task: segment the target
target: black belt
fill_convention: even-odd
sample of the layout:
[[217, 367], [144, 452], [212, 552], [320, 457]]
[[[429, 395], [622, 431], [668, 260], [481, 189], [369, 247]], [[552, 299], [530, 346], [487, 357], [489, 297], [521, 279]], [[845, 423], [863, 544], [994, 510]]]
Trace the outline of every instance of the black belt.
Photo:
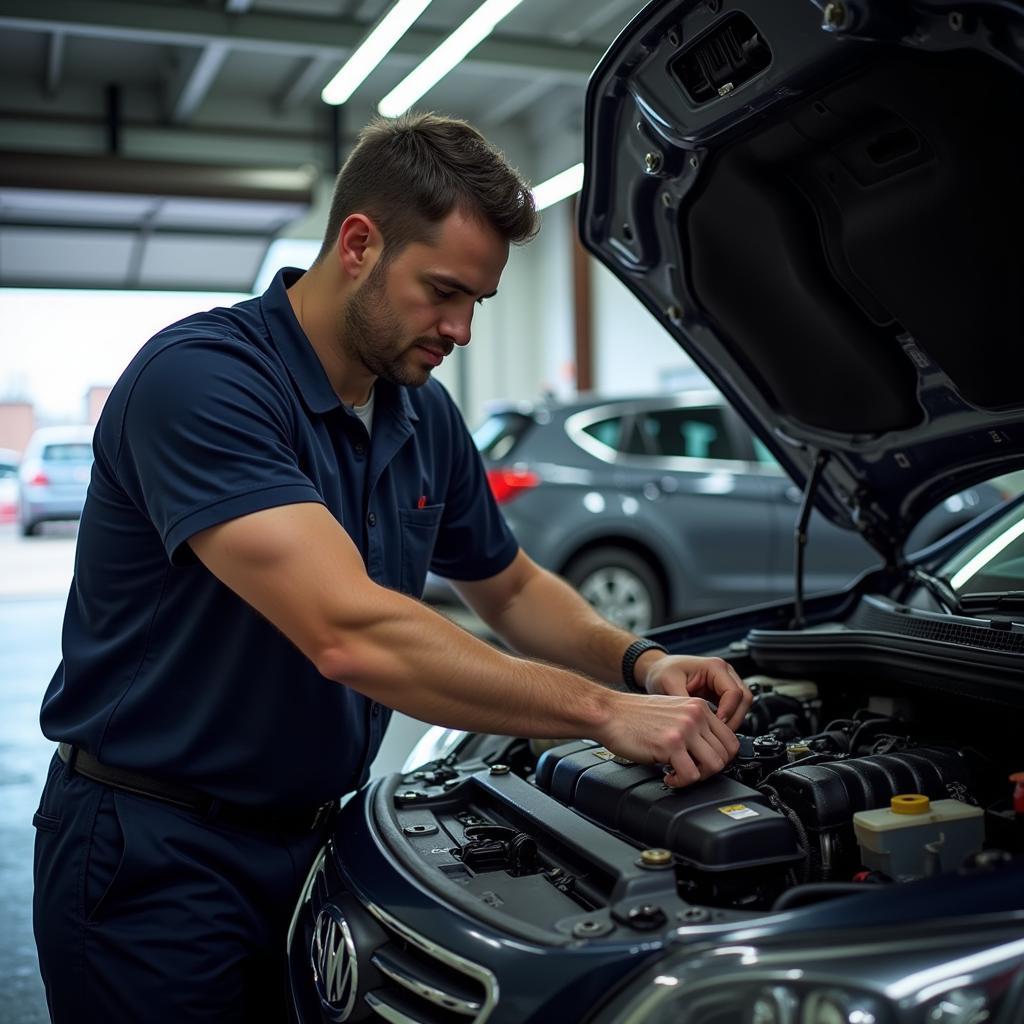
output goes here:
[[198, 815], [207, 821], [263, 830], [300, 832], [316, 830], [329, 824], [340, 807], [337, 800], [312, 808], [283, 811], [236, 804], [216, 799], [191, 788], [128, 770], [105, 765], [83, 750], [65, 743], [59, 743], [58, 756], [72, 770], [88, 778], [114, 788], [170, 804]]

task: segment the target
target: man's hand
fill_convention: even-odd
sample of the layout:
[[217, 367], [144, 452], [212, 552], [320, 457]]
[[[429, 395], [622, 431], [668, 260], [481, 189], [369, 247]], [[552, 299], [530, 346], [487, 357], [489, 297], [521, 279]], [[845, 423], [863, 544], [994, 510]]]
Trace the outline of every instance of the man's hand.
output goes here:
[[752, 693], [732, 667], [722, 659], [681, 655], [668, 656], [649, 651], [639, 660], [637, 676], [649, 694], [700, 697], [717, 704], [717, 717], [734, 732], [739, 728], [751, 704]]
[[682, 787], [709, 777], [720, 771], [732, 760], [738, 749], [738, 740], [726, 723], [715, 715], [706, 701], [699, 697], [653, 695], [615, 694], [622, 706], [616, 707], [607, 728], [595, 738], [614, 753], [641, 764], [661, 764], [670, 769], [665, 776], [666, 785]]

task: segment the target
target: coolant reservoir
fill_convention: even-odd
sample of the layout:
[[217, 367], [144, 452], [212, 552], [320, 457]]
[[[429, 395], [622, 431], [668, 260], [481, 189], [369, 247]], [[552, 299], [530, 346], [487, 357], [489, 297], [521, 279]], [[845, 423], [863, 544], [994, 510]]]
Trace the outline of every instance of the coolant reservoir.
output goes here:
[[881, 872], [897, 880], [905, 880], [956, 869], [971, 854], [981, 850], [984, 839], [984, 813], [982, 809], [950, 798], [932, 802], [921, 794], [903, 794], [892, 797], [890, 807], [854, 813], [854, 827], [864, 866]]

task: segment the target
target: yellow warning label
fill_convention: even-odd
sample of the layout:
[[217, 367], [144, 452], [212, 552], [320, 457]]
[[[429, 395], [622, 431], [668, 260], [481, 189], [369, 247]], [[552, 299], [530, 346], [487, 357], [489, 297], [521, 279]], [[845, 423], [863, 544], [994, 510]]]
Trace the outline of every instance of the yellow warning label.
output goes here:
[[636, 763], [613, 753], [605, 748], [592, 749], [591, 753], [597, 758], [606, 761], [612, 761], [620, 765], [632, 765]]
[[734, 819], [741, 819], [753, 816], [759, 816], [757, 811], [743, 804], [736, 804], [719, 807], [718, 810], [722, 813]]

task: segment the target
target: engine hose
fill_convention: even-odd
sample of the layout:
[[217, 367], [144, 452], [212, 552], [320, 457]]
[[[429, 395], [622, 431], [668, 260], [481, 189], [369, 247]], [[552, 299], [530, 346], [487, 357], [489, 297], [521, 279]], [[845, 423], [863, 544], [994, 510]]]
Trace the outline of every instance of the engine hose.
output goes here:
[[895, 726], [905, 725], [897, 719], [890, 717], [866, 719], [854, 731], [850, 740], [850, 749], [852, 753], [856, 754], [859, 745], [867, 735]]
[[804, 854], [804, 858], [799, 870], [799, 880], [801, 884], [806, 882], [810, 872], [810, 845], [806, 830], [796, 813], [782, 801], [777, 791], [772, 786], [767, 786], [762, 783], [760, 790], [767, 793], [773, 806], [788, 818], [796, 833], [798, 842]]
[[780, 895], [771, 908], [775, 912], [796, 908], [834, 898], [851, 895], [863, 894], [869, 887], [867, 883], [859, 882], [825, 882], [823, 883], [808, 883], [788, 890]]

